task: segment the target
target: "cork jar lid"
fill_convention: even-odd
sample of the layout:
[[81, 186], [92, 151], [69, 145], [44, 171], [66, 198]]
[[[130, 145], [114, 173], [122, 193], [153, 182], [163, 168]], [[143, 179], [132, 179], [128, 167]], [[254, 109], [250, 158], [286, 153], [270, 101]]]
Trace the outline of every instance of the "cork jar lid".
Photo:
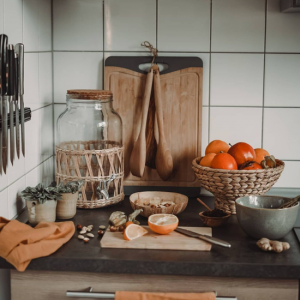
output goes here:
[[113, 94], [111, 91], [105, 90], [96, 90], [80, 89], [77, 89], [73, 90], [67, 90], [67, 95], [69, 95], [73, 98], [76, 99], [95, 100], [108, 100], [112, 99]]

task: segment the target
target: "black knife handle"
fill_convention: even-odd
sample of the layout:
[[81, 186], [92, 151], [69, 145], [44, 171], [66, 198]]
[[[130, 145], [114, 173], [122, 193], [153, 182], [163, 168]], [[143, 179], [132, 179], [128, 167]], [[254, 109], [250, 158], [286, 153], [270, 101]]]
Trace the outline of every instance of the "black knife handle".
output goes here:
[[1, 76], [0, 83], [0, 93], [2, 96], [6, 94], [6, 55], [8, 40], [8, 36], [4, 34], [1, 34], [0, 37], [0, 78]]
[[8, 44], [7, 59], [7, 70], [8, 74], [7, 89], [7, 95], [9, 96], [13, 96], [15, 92], [15, 63], [14, 50], [14, 46], [10, 44], [9, 46]]

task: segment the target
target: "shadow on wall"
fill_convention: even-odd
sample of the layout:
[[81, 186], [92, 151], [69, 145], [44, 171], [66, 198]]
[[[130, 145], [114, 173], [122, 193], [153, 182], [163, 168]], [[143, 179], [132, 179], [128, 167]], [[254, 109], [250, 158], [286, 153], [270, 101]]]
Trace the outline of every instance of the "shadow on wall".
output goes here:
[[10, 271], [8, 270], [0, 269], [0, 300], [9, 300], [11, 299], [10, 290]]

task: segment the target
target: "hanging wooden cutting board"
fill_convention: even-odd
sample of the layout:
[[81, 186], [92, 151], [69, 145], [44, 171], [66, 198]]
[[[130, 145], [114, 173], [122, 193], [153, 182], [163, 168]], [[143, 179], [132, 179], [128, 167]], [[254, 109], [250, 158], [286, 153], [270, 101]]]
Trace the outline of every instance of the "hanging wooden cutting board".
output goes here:
[[121, 57], [113, 56], [106, 59], [105, 64], [105, 89], [114, 92], [114, 108], [121, 115], [123, 123], [123, 141], [125, 148], [124, 160], [125, 168], [125, 185], [130, 186], [172, 186], [197, 187], [199, 184], [191, 168], [191, 162], [196, 157], [201, 156], [202, 100], [203, 62], [199, 57], [157, 57], [155, 62], [170, 66], [167, 70], [161, 72], [161, 84], [163, 104], [163, 114], [166, 139], [172, 155], [174, 166], [172, 175], [168, 181], [161, 180], [157, 173], [154, 163], [156, 150], [156, 144], [153, 132], [154, 124], [155, 106], [153, 96], [151, 96], [147, 124], [147, 166], [142, 178], [135, 177], [130, 173], [129, 162], [134, 142], [137, 138], [140, 130], [140, 120], [146, 73], [138, 67], [143, 64], [151, 63], [152, 57]]
[[[123, 233], [119, 232], [114, 232], [106, 231], [100, 243], [102, 248], [146, 249], [173, 250], [205, 251], [211, 251], [211, 244], [197, 238], [192, 238], [179, 233], [174, 231], [166, 235], [160, 235], [155, 233], [150, 230], [148, 226], [142, 226], [148, 230], [147, 234], [135, 240], [129, 241], [124, 240]], [[201, 234], [212, 236], [212, 229], [208, 227], [180, 227], [185, 229]]]

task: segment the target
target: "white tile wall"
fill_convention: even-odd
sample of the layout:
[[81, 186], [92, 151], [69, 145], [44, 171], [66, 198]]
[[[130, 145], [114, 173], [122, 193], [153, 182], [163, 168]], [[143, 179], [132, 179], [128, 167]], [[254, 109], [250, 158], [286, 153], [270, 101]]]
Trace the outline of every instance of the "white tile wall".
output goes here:
[[265, 1], [259, 0], [212, 0], [212, 35], [211, 39], [212, 47], [212, 51], [223, 52], [264, 52], [265, 13]]
[[285, 161], [285, 168], [281, 176], [277, 182], [274, 186], [275, 187], [295, 188], [300, 188], [300, 161]]
[[179, 51], [208, 52], [210, 49], [210, 14], [208, 13], [210, 10], [210, 0], [160, 0], [158, 3], [158, 49], [161, 51]]
[[231, 107], [210, 107], [210, 141], [217, 139], [220, 139], [232, 144], [232, 145], [238, 142], [246, 142], [251, 145], [255, 148], [261, 148], [262, 122], [262, 108], [253, 108]]
[[144, 51], [140, 44], [144, 41], [148, 41], [155, 46], [156, 44], [156, 1], [142, 0], [128, 0], [124, 1], [114, 0], [105, 0], [104, 37], [104, 46], [106, 51]]
[[211, 99], [210, 101], [211, 105], [252, 106], [262, 106], [263, 98], [263, 78], [264, 56], [263, 54], [214, 54], [211, 55]]
[[0, 216], [4, 217], [5, 218], [9, 218], [8, 207], [8, 203], [7, 199], [8, 199], [7, 195], [8, 193], [7, 189], [0, 192]]
[[264, 130], [263, 145], [265, 149], [266, 149], [276, 157], [283, 160], [285, 159], [294, 160], [300, 160], [300, 153], [299, 149], [300, 143], [299, 133], [300, 123], [300, 108], [265, 108], [264, 113]]
[[[94, 0], [54, 0], [53, 6], [54, 12], [53, 10], [54, 25], [53, 29], [54, 43], [54, 50], [68, 50], [103, 51], [103, 5], [102, 1]], [[67, 19], [66, 23], [66, 16], [70, 16]]]
[[[300, 87], [299, 83], [300, 75], [300, 54], [266, 54], [265, 81], [265, 106], [273, 106], [300, 107]], [[299, 29], [300, 32], [300, 26]]]
[[8, 187], [8, 218], [10, 219], [14, 217], [23, 209], [25, 205], [24, 201], [20, 195], [21, 191], [25, 189], [26, 185], [25, 176], [23, 176], [17, 181]]
[[300, 20], [299, 13], [281, 13], [279, 8], [280, 8], [280, 0], [268, 0], [267, 9], [267, 29], [266, 48], [267, 52], [295, 52], [300, 53]]
[[9, 37], [9, 43], [15, 44], [18, 43], [22, 43], [23, 39], [22, 25], [23, 21], [23, 0], [4, 0], [4, 31]]
[[68, 89], [102, 89], [103, 85], [103, 52], [54, 52], [54, 102], [66, 103], [66, 93]]
[[24, 39], [25, 51], [52, 51], [52, 34], [51, 30], [52, 26], [51, 15], [51, 0], [23, 0], [23, 17], [24, 21], [23, 32]]
[[0, 31], [3, 32], [4, 24], [4, 0], [0, 0]]
[[32, 120], [25, 123], [26, 143], [26, 158], [21, 154], [19, 159], [15, 159], [13, 166], [8, 162], [7, 174], [0, 175], [0, 215], [9, 218], [15, 217], [24, 207], [24, 203], [19, 196], [19, 192], [25, 188], [27, 179], [32, 176], [27, 171], [38, 169], [42, 175], [40, 179], [44, 179], [48, 184], [53, 178], [53, 105], [52, 60], [52, 33], [51, 0], [0, 0], [0, 33], [4, 33], [8, 35], [9, 39], [9, 43], [15, 44], [21, 42], [25, 44], [25, 107], [30, 107], [32, 111]]

